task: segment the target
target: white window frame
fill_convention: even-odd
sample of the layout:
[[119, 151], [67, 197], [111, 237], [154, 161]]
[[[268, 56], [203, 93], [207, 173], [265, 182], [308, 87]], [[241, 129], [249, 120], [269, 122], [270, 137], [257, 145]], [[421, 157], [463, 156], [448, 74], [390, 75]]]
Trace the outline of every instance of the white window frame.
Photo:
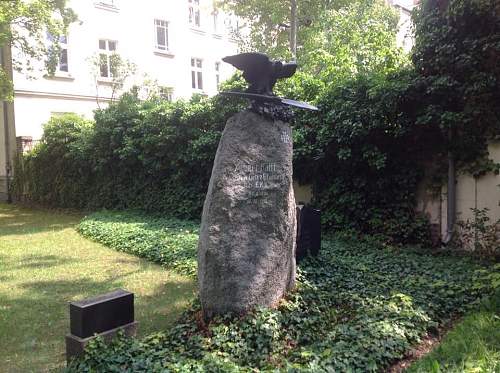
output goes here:
[[118, 8], [118, 6], [119, 0], [98, 0], [94, 3], [97, 5], [106, 6], [104, 7]]
[[[163, 19], [154, 19], [154, 36], [155, 46], [154, 44], [155, 50], [156, 50], [160, 52], [167, 52], [170, 50], [169, 45], [169, 29], [168, 31], [169, 22]], [[164, 32], [165, 44], [166, 45], [160, 45], [158, 39], [158, 34], [159, 28], [162, 28]]]
[[[98, 45], [99, 47], [99, 78], [104, 80], [109, 79], [109, 80], [113, 78], [113, 75], [111, 69], [111, 63], [110, 59], [112, 55], [116, 53], [118, 43], [116, 40], [104, 39], [99, 39]], [[103, 55], [106, 60], [106, 66], [107, 76], [102, 75], [101, 59]], [[114, 50], [109, 48], [110, 42], [114, 44]], [[103, 50], [101, 47], [101, 42], [105, 42], [105, 47]]]
[[201, 92], [203, 91], [203, 59], [196, 57], [192, 57], [191, 60], [191, 85], [192, 89], [196, 91]]
[[[58, 65], [58, 71], [61, 73], [65, 74], [69, 74], [69, 63], [68, 42], [68, 36], [63, 34], [64, 40], [65, 41], [61, 41], [61, 37], [59, 42], [60, 48], [60, 55]], [[64, 54], [65, 52], [66, 60], [66, 68], [64, 71], [62, 68], [63, 65], [61, 61], [63, 52]]]
[[200, 0], [188, 0], [188, 11], [189, 16], [188, 20], [191, 27], [200, 28], [201, 28], [201, 15]]
[[172, 102], [173, 100], [173, 98], [174, 88], [166, 86], [162, 86], [160, 87], [159, 88], [159, 96], [163, 99], [168, 100], [166, 101]]
[[224, 20], [224, 23], [227, 35], [231, 38], [233, 37], [233, 33], [238, 33], [240, 29], [240, 18], [233, 14], [227, 14]]
[[[68, 36], [66, 35], [60, 35], [59, 38], [59, 47], [60, 49], [59, 54], [56, 71], [56, 75], [69, 75], [69, 64], [68, 41]], [[47, 34], [47, 39], [49, 44], [49, 48], [52, 48], [51, 43], [52, 45], [54, 37], [52, 34], [48, 33]], [[63, 52], [65, 52], [66, 58], [66, 71], [61, 68], [63, 65], [61, 62]]]

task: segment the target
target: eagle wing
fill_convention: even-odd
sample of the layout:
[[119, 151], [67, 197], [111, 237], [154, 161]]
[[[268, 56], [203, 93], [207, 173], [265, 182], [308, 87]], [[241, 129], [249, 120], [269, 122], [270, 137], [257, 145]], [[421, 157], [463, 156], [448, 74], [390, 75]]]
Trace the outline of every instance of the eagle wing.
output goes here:
[[222, 58], [223, 61], [228, 63], [240, 70], [247, 72], [251, 75], [253, 70], [261, 70], [266, 68], [270, 63], [269, 57], [264, 54], [258, 53], [243, 53], [241, 54], [229, 56]]

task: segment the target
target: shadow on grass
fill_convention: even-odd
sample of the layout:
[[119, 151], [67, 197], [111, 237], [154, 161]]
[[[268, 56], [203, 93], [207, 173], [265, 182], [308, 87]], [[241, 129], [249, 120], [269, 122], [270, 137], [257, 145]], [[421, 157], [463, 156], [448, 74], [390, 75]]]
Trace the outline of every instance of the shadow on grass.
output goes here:
[[[129, 271], [101, 281], [96, 281], [89, 278], [82, 278], [71, 280], [55, 280], [30, 282], [20, 285], [23, 290], [8, 298], [0, 299], [0, 329], [2, 333], [0, 344], [6, 371], [40, 371], [64, 366], [64, 336], [69, 332], [69, 301], [78, 300], [91, 297], [121, 288], [134, 292], [128, 287], [126, 278], [138, 271]], [[139, 323], [139, 335], [168, 329], [186, 306], [187, 302], [194, 297], [194, 282], [187, 280], [168, 280], [154, 287], [144, 295], [135, 294], [135, 309], [136, 319]]]
[[10, 204], [0, 203], [0, 236], [39, 233], [49, 231], [56, 231], [68, 228], [73, 227], [78, 223], [82, 216], [74, 213], [65, 213], [63, 219], [61, 214], [47, 210], [31, 208], [29, 209], [18, 205]]
[[11, 267], [9, 268], [16, 269], [32, 269], [53, 267], [63, 265], [71, 262], [75, 262], [75, 260], [71, 260], [67, 258], [63, 258], [53, 255], [47, 255], [45, 256], [24, 256], [21, 261], [19, 265]]

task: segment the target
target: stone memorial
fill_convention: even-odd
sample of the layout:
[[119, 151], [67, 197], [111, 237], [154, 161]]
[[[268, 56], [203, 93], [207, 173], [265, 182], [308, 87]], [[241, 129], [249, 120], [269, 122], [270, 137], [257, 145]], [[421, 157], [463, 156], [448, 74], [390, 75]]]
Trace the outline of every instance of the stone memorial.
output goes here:
[[[219, 144], [204, 205], [198, 248], [198, 276], [200, 297], [205, 318], [210, 318], [217, 314], [234, 313], [242, 314], [257, 306], [271, 307], [276, 305], [286, 292], [294, 287], [296, 266], [295, 261], [296, 217], [292, 175], [292, 135], [290, 125], [282, 119], [286, 118], [287, 108], [283, 108], [271, 91], [276, 79], [292, 75], [297, 65], [287, 64], [285, 69], [278, 63], [273, 63], [264, 55], [248, 53], [229, 57], [223, 59], [241, 69], [245, 69], [246, 80], [257, 79], [257, 83], [250, 81], [250, 89], [245, 93], [231, 92], [227, 95], [238, 95], [252, 100], [252, 107], [231, 117], [227, 122]], [[249, 71], [260, 63], [267, 75], [258, 79], [259, 74]]]

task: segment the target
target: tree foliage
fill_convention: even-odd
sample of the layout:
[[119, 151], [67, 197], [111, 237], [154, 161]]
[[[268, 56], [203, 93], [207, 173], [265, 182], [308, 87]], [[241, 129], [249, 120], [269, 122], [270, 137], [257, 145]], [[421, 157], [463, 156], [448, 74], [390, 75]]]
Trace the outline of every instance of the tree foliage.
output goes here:
[[[123, 57], [118, 52], [114, 52], [109, 55], [109, 71], [110, 75], [107, 79], [111, 91], [110, 102], [114, 102], [117, 98], [118, 94], [123, 88], [127, 79], [135, 74], [137, 70], [137, 65], [134, 63]], [[99, 100], [100, 96], [99, 91], [100, 85], [99, 80], [103, 78], [101, 76], [101, 71], [103, 67], [107, 69], [108, 60], [106, 55], [96, 53], [88, 59], [90, 65], [90, 69], [95, 83], [96, 91], [96, 98], [97, 104], [100, 109], [100, 102]]]
[[416, 28], [416, 41], [413, 57], [414, 66], [420, 77], [419, 84], [426, 88], [421, 104], [423, 112], [418, 119], [420, 126], [438, 126], [445, 134], [440, 138], [446, 149], [451, 150], [462, 168], [477, 176], [490, 171], [498, 171], [498, 166], [488, 161], [487, 146], [488, 141], [500, 137], [500, 46], [500, 3], [496, 0], [456, 0], [446, 1], [426, 0], [414, 17]]
[[396, 70], [408, 62], [403, 52], [396, 44], [396, 37], [398, 18], [396, 12], [383, 1], [375, 0], [358, 0], [350, 3], [338, 9], [332, 8], [327, 9], [319, 15], [318, 22], [303, 31], [304, 37], [300, 51], [301, 55], [299, 60], [302, 69], [318, 77], [329, 84], [361, 74], [367, 74], [371, 72], [382, 73], [388, 73]]
[[[382, 0], [358, 0], [354, 1], [334, 0], [297, 0], [298, 46], [297, 57], [301, 70], [315, 74], [321, 74], [325, 82], [361, 72], [384, 68], [393, 68], [404, 61], [402, 53], [395, 45], [395, 37], [398, 18], [397, 13]], [[247, 27], [235, 33], [242, 49], [262, 52], [276, 58], [287, 59], [291, 58], [289, 39], [291, 19], [290, 1], [272, 2], [260, 0], [226, 0], [221, 3], [244, 20]]]
[[[67, 5], [67, 0], [9, 0], [0, 2], [0, 46], [10, 46], [19, 53], [13, 56], [13, 69], [22, 72], [28, 72], [34, 69], [34, 61], [44, 61], [49, 73], [53, 73], [59, 60], [59, 37], [65, 34], [69, 24], [77, 19], [76, 14]], [[0, 75], [1, 94], [3, 98], [11, 98], [12, 88], [7, 75], [4, 71]], [[53, 42], [48, 46], [47, 39], [48, 34], [52, 35]]]
[[[220, 0], [219, 4], [232, 12], [244, 21], [246, 29], [234, 30], [240, 44], [243, 49], [263, 52], [277, 58], [291, 58], [291, 52], [289, 46], [291, 19], [291, 0], [275, 2], [260, 0]], [[311, 27], [317, 28], [322, 20], [322, 14], [330, 9], [336, 9], [343, 5], [348, 4], [348, 0], [297, 0], [298, 41], [301, 46], [306, 37], [310, 37], [307, 29]]]

